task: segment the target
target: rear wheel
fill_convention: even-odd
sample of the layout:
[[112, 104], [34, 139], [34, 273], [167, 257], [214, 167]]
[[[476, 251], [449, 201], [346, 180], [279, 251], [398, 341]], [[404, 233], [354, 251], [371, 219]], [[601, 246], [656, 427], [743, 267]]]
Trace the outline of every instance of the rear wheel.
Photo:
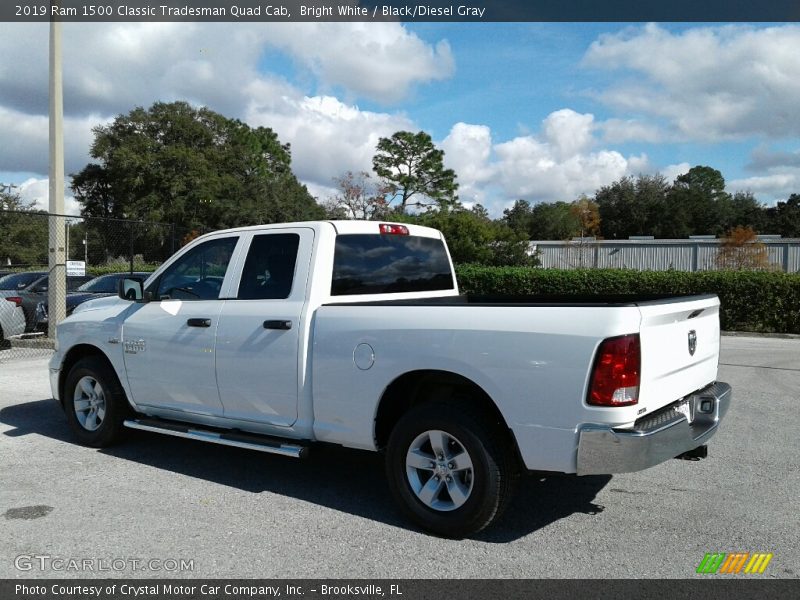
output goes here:
[[510, 499], [516, 472], [516, 467], [507, 433], [490, 424], [489, 420], [458, 405], [447, 403], [430, 403], [417, 406], [403, 416], [392, 431], [387, 448], [386, 465], [390, 488], [401, 509], [411, 520], [424, 529], [446, 537], [463, 537], [480, 531], [498, 518]]
[[125, 394], [111, 366], [104, 360], [95, 356], [80, 359], [68, 373], [64, 388], [64, 406], [68, 422], [73, 432], [82, 444], [97, 447], [105, 447], [113, 444], [121, 439], [124, 429], [123, 422], [129, 410]]

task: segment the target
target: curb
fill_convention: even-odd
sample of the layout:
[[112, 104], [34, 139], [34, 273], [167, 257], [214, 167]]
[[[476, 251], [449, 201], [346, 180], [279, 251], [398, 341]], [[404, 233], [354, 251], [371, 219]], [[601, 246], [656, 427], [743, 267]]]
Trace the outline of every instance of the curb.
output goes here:
[[800, 334], [782, 333], [765, 333], [749, 332], [727, 331], [722, 331], [721, 336], [738, 337], [769, 338], [778, 339], [800, 339]]

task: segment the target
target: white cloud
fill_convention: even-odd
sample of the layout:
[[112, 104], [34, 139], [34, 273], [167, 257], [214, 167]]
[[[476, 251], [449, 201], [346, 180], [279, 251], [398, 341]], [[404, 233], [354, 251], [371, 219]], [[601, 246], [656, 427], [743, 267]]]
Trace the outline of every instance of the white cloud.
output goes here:
[[447, 168], [451, 168], [457, 173], [459, 186], [458, 194], [462, 202], [470, 206], [479, 203], [486, 203], [486, 188], [496, 174], [496, 167], [490, 163], [492, 148], [492, 139], [490, 127], [483, 125], [472, 125], [459, 122], [453, 126], [448, 136], [441, 142], [440, 147], [445, 153], [444, 163]]
[[625, 157], [617, 151], [595, 148], [597, 141], [592, 133], [597, 129], [592, 115], [565, 109], [550, 114], [542, 121], [541, 133], [520, 136], [505, 142], [493, 143], [490, 128], [480, 125], [456, 124], [441, 145], [445, 152], [445, 163], [457, 171], [461, 186], [459, 193], [463, 200], [483, 202], [492, 214], [498, 215], [507, 204], [509, 198], [549, 202], [560, 200], [571, 201], [583, 194], [591, 195], [598, 188], [624, 176], [648, 170], [649, 164], [646, 155]]
[[[400, 129], [414, 129], [406, 115], [360, 110], [354, 101], [343, 102], [324, 90], [336, 90], [349, 99], [360, 97], [389, 103], [407, 96], [417, 85], [449, 77], [454, 71], [454, 58], [445, 40], [430, 45], [399, 23], [299, 23], [295, 24], [169, 23], [66, 23], [63, 29], [66, 173], [78, 171], [88, 162], [93, 126], [109, 122], [117, 114], [158, 101], [187, 100], [255, 125], [273, 127], [282, 142], [291, 142], [295, 171], [306, 184], [325, 187], [346, 170], [371, 170], [371, 161], [378, 139]], [[0, 55], [15, 58], [0, 62], [0, 171], [7, 173], [48, 173], [48, 28], [46, 24], [0, 24]], [[298, 83], [292, 84], [262, 73], [274, 55], [288, 56], [299, 68]]]
[[585, 66], [621, 71], [631, 77], [613, 84], [597, 95], [601, 101], [625, 114], [638, 114], [665, 120], [677, 136], [687, 139], [711, 141], [761, 135], [778, 138], [800, 134], [800, 33], [800, 26], [792, 24], [758, 29], [746, 26], [698, 27], [674, 34], [657, 25], [650, 24], [642, 28], [629, 28], [620, 33], [602, 36], [592, 44], [584, 58]]
[[[314, 75], [320, 88], [341, 87], [346, 95], [385, 102], [403, 99], [416, 85], [450, 77], [455, 70], [453, 56], [446, 40], [430, 45], [399, 23], [256, 23], [66, 23], [63, 28], [63, 55], [65, 111], [69, 114], [101, 113], [108, 115], [130, 110], [134, 105], [148, 105], [157, 100], [185, 99], [232, 116], [240, 116], [248, 103], [240, 91], [258, 76], [266, 52], [282, 52]], [[46, 24], [4, 24], [0, 24], [0, 56], [15, 57], [0, 65], [0, 105], [35, 114], [47, 113], [48, 73], [48, 28]]]
[[[33, 115], [0, 106], [0, 129], [4, 141], [0, 146], [0, 170], [7, 171], [45, 173], [49, 171], [48, 163], [49, 141], [49, 121], [47, 115]], [[65, 170], [67, 174], [81, 169], [89, 160], [89, 149], [93, 139], [91, 127], [104, 123], [104, 119], [96, 115], [91, 115], [84, 117], [65, 117], [64, 122], [64, 138]]]
[[637, 142], [658, 143], [665, 140], [665, 135], [656, 125], [637, 119], [609, 119], [597, 125], [603, 135], [603, 139], [606, 143], [615, 144], [624, 143], [632, 141]]
[[558, 159], [564, 160], [586, 151], [593, 143], [594, 116], [590, 114], [581, 114], [569, 109], [562, 109], [549, 114], [543, 122], [543, 134], [553, 155]]
[[669, 165], [659, 171], [662, 173], [669, 183], [671, 183], [679, 176], [688, 173], [691, 168], [691, 164], [684, 162], [681, 163]]
[[[18, 193], [25, 203], [33, 203], [33, 208], [39, 210], [49, 210], [49, 178], [40, 179], [34, 178], [29, 178], [19, 185]], [[80, 205], [71, 194], [65, 183], [64, 198], [64, 214], [69, 215], [80, 215]]]
[[248, 93], [252, 100], [247, 112], [246, 121], [253, 126], [267, 126], [276, 131], [280, 140], [291, 144], [293, 170], [302, 181], [323, 186], [330, 186], [333, 177], [340, 176], [347, 171], [372, 171], [371, 160], [380, 137], [389, 136], [397, 130], [414, 129], [413, 123], [405, 116], [359, 110], [356, 106], [348, 105], [331, 96], [305, 96], [290, 85], [280, 81], [263, 79], [250, 85]]
[[307, 183], [306, 185], [309, 192], [319, 203], [322, 203], [329, 199], [333, 198], [341, 193], [336, 187], [330, 186], [326, 186], [313, 183]]
[[725, 185], [728, 190], [752, 192], [762, 200], [770, 204], [778, 200], [784, 200], [794, 193], [798, 193], [800, 189], [800, 167], [779, 167], [769, 170], [767, 174], [732, 180]]
[[416, 84], [449, 78], [455, 71], [455, 62], [448, 42], [444, 40], [430, 46], [398, 23], [343, 23], [333, 27], [327, 23], [298, 23], [289, 25], [272, 26], [268, 42], [286, 51], [318, 78], [324, 86], [341, 86], [353, 93], [383, 102], [393, 102], [403, 99]]
[[577, 154], [558, 160], [549, 146], [529, 137], [521, 137], [499, 145], [495, 148], [499, 161], [502, 184], [509, 196], [537, 201], [571, 201], [583, 194], [591, 195], [596, 189], [628, 174], [629, 169], [628, 160], [617, 151], [602, 150], [583, 154]]

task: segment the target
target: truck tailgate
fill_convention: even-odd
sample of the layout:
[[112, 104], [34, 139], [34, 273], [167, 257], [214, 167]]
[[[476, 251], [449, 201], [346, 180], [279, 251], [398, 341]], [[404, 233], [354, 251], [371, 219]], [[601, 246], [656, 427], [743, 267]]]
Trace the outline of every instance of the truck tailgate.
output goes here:
[[643, 302], [639, 304], [641, 316], [641, 375], [639, 407], [644, 408], [650, 413], [687, 395], [713, 382], [717, 375], [720, 336], [719, 319], [719, 298], [710, 295], [665, 301]]

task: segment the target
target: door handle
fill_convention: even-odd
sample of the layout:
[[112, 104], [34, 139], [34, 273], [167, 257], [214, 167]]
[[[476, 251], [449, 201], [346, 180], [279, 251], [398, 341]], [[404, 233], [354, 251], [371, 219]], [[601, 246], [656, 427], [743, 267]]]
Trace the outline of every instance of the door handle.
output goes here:
[[189, 318], [187, 321], [187, 325], [191, 327], [211, 327], [211, 319], [207, 318]]
[[290, 330], [292, 327], [292, 320], [266, 320], [263, 324], [264, 329], [286, 330]]

